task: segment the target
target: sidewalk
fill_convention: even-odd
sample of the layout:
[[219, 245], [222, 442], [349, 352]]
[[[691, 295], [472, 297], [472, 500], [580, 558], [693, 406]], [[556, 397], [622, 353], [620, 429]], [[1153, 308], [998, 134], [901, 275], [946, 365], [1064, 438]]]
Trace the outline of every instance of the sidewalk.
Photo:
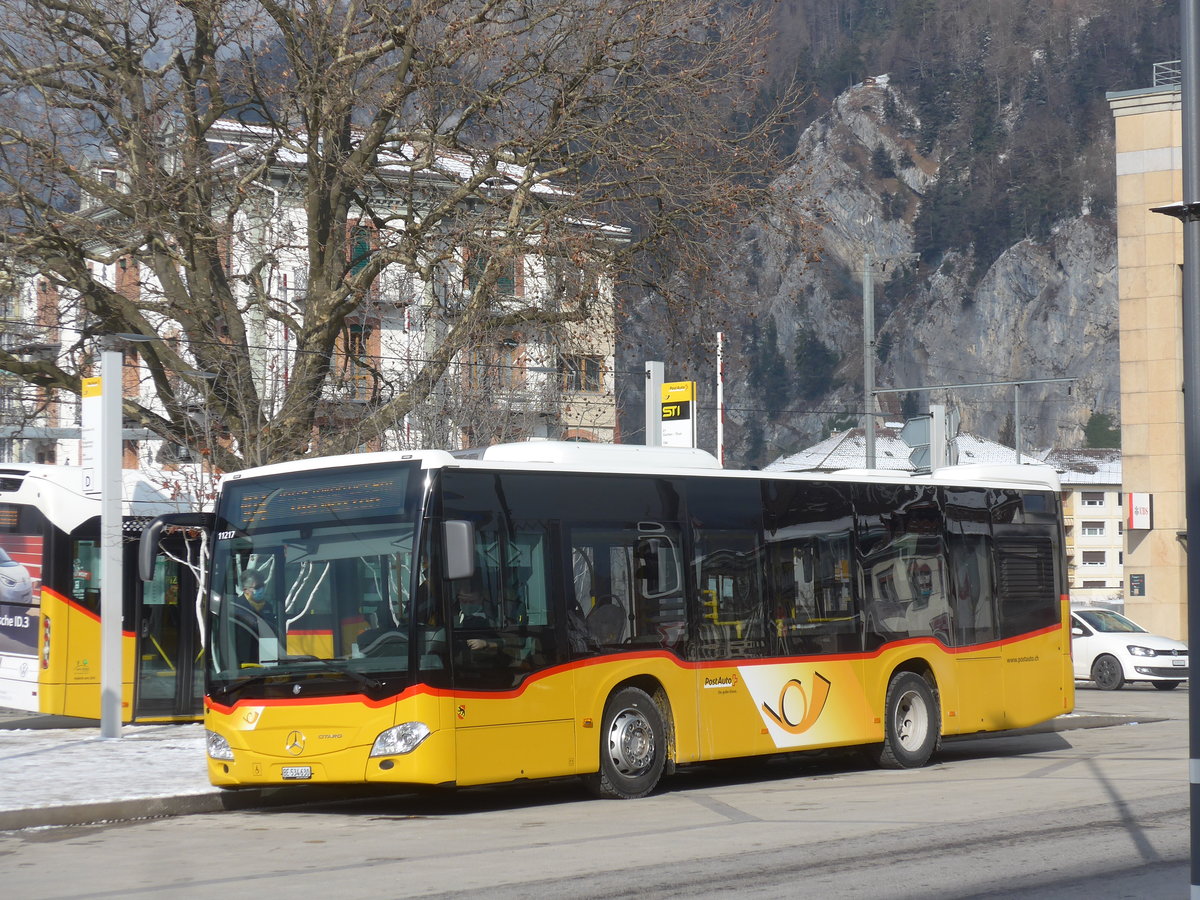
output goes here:
[[[266, 790], [221, 791], [208, 783], [206, 769], [203, 724], [123, 726], [121, 739], [101, 739], [97, 722], [26, 713], [0, 708], [0, 831], [45, 826], [58, 826], [292, 804], [348, 797], [358, 792], [354, 787], [284, 787]], [[1124, 724], [1140, 720], [1135, 716], [1081, 710], [1025, 731], [1062, 731]], [[1003, 737], [1003, 732], [978, 736], [989, 738]]]
[[201, 724], [123, 726], [121, 739], [101, 739], [98, 723], [0, 709], [0, 830], [213, 811], [227, 808], [222, 793], [208, 783], [205, 767], [204, 729]]

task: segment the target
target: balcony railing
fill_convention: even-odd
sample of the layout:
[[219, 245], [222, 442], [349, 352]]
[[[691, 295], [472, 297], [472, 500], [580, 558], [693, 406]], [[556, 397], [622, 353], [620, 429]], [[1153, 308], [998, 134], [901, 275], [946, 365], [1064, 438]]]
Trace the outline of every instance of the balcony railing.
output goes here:
[[1182, 80], [1181, 60], [1153, 63], [1153, 87], [1180, 85]]

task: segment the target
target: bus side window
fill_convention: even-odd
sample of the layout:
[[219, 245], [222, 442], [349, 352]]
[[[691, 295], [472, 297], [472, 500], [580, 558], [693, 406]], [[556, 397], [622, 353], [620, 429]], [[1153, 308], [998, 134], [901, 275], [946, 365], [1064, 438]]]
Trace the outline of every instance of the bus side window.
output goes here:
[[815, 482], [770, 484], [764, 499], [768, 569], [770, 576], [768, 605], [774, 626], [772, 654], [799, 654], [844, 652], [860, 649], [861, 619], [852, 583], [851, 534], [853, 519], [849, 487]]
[[925, 486], [891, 485], [858, 485], [859, 558], [868, 629], [872, 636], [870, 649], [881, 641], [908, 637], [931, 636], [948, 646], [953, 644], [953, 626], [948, 585], [941, 499], [937, 488]]
[[634, 604], [630, 617], [632, 628], [629, 641], [635, 644], [652, 644], [674, 647], [680, 647], [687, 639], [687, 613], [683, 587], [681, 541], [678, 526], [655, 523], [638, 523], [639, 533], [634, 548]]

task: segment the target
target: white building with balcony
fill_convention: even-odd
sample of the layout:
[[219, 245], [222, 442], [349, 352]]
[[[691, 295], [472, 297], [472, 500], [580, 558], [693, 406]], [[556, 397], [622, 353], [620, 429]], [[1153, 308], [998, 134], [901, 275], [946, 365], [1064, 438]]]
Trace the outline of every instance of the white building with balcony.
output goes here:
[[[458, 448], [504, 441], [545, 438], [612, 443], [616, 437], [614, 297], [611, 280], [601, 277], [575, 287], [591, 292], [590, 319], [551, 326], [498, 327], [456, 357], [429, 400], [388, 431], [363, 434], [362, 449]], [[316, 431], [344, 432], [355, 428], [369, 410], [405, 389], [438, 347], [457, 305], [469, 301], [484, 261], [465, 247], [453, 249], [433, 280], [423, 281], [401, 265], [387, 266], [367, 289], [357, 312], [346, 320], [331, 360], [331, 370], [319, 397]], [[269, 415], [282, 405], [297, 347], [292, 327], [308, 286], [305, 199], [292, 176], [298, 161], [281, 152], [247, 187], [256, 197], [232, 214], [227, 249], [228, 280], [249, 299], [251, 289], [263, 292], [281, 315], [264, 314], [260, 303], [245, 302], [243, 319], [257, 393]], [[0, 383], [0, 406], [16, 407], [12, 427], [0, 434], [0, 457], [63, 464], [79, 463], [79, 401], [67, 394], [39, 396], [38, 389], [10, 378]], [[24, 278], [11, 295], [8, 316], [35, 324], [42, 349], [70, 367], [66, 352], [83, 344], [90, 324], [75, 299], [54, 293], [40, 276]], [[499, 314], [509, 307], [545, 308], [561, 296], [565, 280], [581, 277], [530, 247], [505, 260], [496, 287]], [[152, 273], [125, 257], [92, 265], [92, 277], [137, 304], [164, 292]], [[231, 179], [268, 131], [233, 121], [214, 125], [207, 138], [227, 159]], [[366, 216], [352, 215], [346, 224], [346, 252], [352, 273], [388, 240]], [[156, 401], [151, 380], [134, 347], [126, 358], [125, 391], [152, 407]], [[143, 440], [126, 464], [189, 458], [186, 448]], [[447, 157], [428, 167], [439, 175], [428, 190], [444, 189], [465, 161]], [[186, 348], [188, 339], [173, 322], [163, 321], [158, 337]], [[609, 241], [626, 240], [625, 230], [597, 223], [583, 223]], [[198, 393], [193, 414], [196, 430], [213, 427]], [[97, 181], [120, 189], [122, 172], [99, 166]], [[84, 197], [83, 212], [100, 217], [110, 214], [102, 205]], [[375, 209], [387, 208], [388, 196], [373, 196]]]

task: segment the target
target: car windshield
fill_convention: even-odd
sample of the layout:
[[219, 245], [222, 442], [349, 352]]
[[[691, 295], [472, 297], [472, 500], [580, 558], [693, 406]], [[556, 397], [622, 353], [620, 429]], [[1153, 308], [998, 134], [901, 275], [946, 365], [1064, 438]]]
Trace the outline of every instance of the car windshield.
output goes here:
[[[242, 687], [306, 676], [322, 681], [353, 681], [369, 686], [377, 683], [375, 675], [403, 673], [408, 669], [407, 626], [412, 591], [415, 530], [420, 515], [419, 472], [414, 463], [326, 470], [229, 482], [222, 488], [208, 606], [210, 692], [230, 694]], [[387, 633], [394, 639], [376, 642]]]
[[1076, 615], [1096, 631], [1107, 633], [1146, 633], [1144, 629], [1125, 617], [1115, 612], [1103, 610], [1089, 610], [1076, 613]]
[[0, 547], [0, 567], [10, 567], [20, 565], [12, 559], [2, 547]]

